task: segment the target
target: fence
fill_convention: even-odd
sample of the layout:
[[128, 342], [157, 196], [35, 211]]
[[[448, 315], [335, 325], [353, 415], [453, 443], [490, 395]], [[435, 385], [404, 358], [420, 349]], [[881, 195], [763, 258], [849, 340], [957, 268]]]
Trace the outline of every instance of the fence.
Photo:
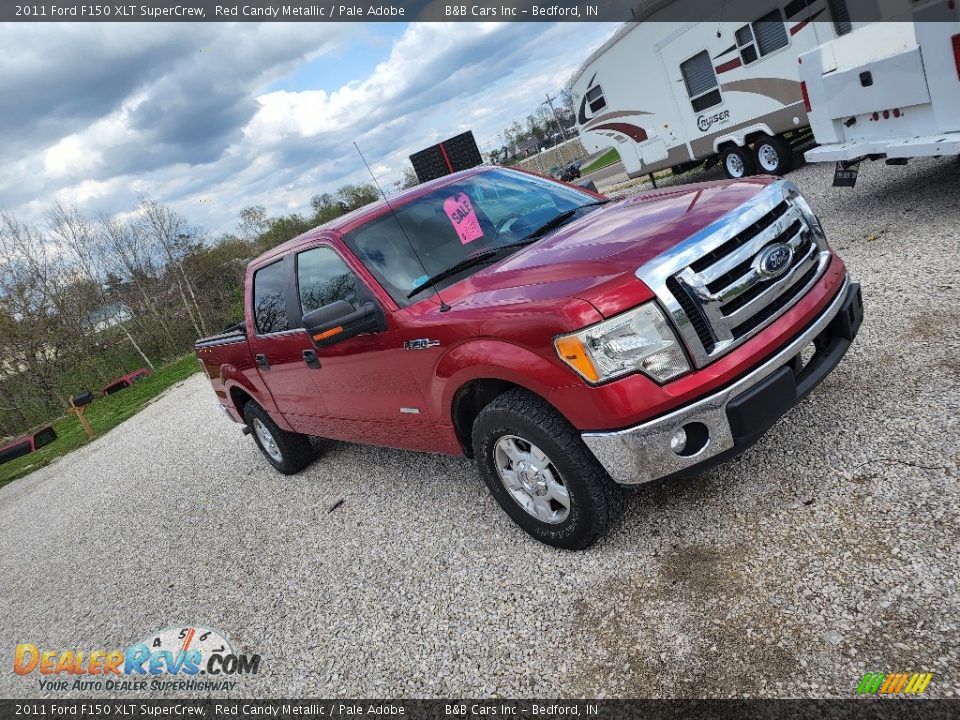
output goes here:
[[515, 164], [516, 167], [546, 175], [550, 174], [550, 169], [555, 166], [561, 168], [576, 160], [584, 158], [588, 155], [579, 138], [574, 138], [525, 159]]

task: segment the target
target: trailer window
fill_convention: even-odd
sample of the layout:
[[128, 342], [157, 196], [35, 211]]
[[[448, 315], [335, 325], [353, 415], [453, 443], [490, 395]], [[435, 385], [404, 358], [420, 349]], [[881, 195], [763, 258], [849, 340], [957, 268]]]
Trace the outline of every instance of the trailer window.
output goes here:
[[852, 31], [852, 24], [848, 7], [845, 0], [827, 0], [827, 2], [833, 22], [834, 27], [838, 37], [846, 34]]
[[749, 64], [757, 60], [758, 56], [752, 31], [749, 25], [745, 25], [736, 31], [736, 39], [740, 54], [741, 60], [743, 65]]
[[722, 100], [712, 62], [708, 52], [704, 50], [680, 64], [680, 68], [694, 112], [699, 112], [705, 109], [719, 104]]
[[289, 330], [284, 293], [285, 277], [282, 260], [263, 267], [255, 272], [253, 282], [253, 307], [256, 329], [259, 334], [265, 334]]
[[789, 40], [781, 12], [778, 7], [752, 24], [758, 48], [761, 58], [789, 45]]
[[597, 85], [588, 90], [586, 93], [586, 98], [591, 112], [594, 113], [599, 111], [606, 107], [606, 103], [601, 86]]
[[739, 49], [742, 63], [747, 65], [788, 45], [789, 41], [782, 15], [780, 9], [775, 9], [751, 24], [745, 25], [738, 29], [735, 34], [737, 45]]

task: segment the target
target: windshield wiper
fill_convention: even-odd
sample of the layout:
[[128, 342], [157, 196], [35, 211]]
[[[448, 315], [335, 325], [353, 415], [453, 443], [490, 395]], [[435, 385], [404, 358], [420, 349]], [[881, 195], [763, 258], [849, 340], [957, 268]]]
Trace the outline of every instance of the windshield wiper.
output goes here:
[[531, 232], [524, 236], [524, 241], [529, 241], [539, 237], [547, 232], [560, 226], [568, 221], [579, 211], [585, 208], [602, 205], [610, 201], [606, 199], [587, 203], [561, 213], [555, 216], [541, 225]]
[[480, 251], [469, 256], [449, 267], [427, 278], [416, 286], [407, 296], [408, 300], [429, 286], [476, 265], [491, 261], [505, 250], [529, 244], [532, 240], [524, 239], [522, 241]]

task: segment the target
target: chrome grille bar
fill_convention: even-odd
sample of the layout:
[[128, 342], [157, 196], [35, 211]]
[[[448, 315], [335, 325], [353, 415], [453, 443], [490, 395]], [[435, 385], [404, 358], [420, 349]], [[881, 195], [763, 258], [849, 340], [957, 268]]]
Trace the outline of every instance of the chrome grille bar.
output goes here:
[[[787, 180], [778, 180], [763, 188], [749, 201], [638, 269], [635, 274], [653, 290], [673, 321], [696, 366], [702, 367], [746, 341], [780, 316], [819, 279], [831, 257], [820, 225], [795, 185]], [[790, 247], [790, 257], [779, 273], [773, 274], [760, 267], [765, 250], [781, 243]]]
[[797, 280], [801, 278], [813, 267], [817, 265], [819, 252], [812, 248], [800, 262], [793, 265], [790, 270], [775, 283], [771, 284], [768, 290], [743, 306], [724, 316], [725, 323], [732, 327], [737, 326], [772, 303], [785, 293], [792, 289]]
[[738, 249], [699, 273], [705, 284], [711, 283], [733, 269], [742, 262], [745, 256], [754, 256], [766, 245], [787, 231], [796, 222], [800, 222], [805, 228], [799, 209], [792, 205], [788, 211], [771, 225]]

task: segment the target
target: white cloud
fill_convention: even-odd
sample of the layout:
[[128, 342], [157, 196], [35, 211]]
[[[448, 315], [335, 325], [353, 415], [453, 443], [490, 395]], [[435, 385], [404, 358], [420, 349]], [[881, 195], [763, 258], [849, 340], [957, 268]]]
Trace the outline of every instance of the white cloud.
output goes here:
[[44, 158], [44, 167], [48, 176], [53, 179], [88, 173], [96, 167], [100, 160], [99, 156], [89, 148], [85, 148], [81, 139], [74, 134], [63, 139], [45, 151]]
[[[488, 144], [502, 127], [535, 111], [545, 92], [557, 92], [581, 60], [612, 31], [612, 26], [569, 23], [550, 25], [427, 23], [410, 25], [392, 45], [388, 57], [364, 77], [333, 87], [307, 87], [299, 91], [266, 89], [316, 57], [347, 47], [359, 36], [370, 45], [368, 27], [268, 24], [150, 26], [47, 25], [15, 35], [0, 27], [0, 41], [12, 42], [0, 65], [0, 92], [28, 92], [17, 112], [0, 119], [0, 129], [25, 141], [0, 148], [6, 176], [0, 176], [0, 207], [37, 222], [52, 198], [78, 203], [91, 212], [125, 213], [142, 191], [174, 205], [192, 221], [216, 232], [231, 229], [241, 207], [262, 203], [274, 214], [308, 210], [310, 196], [368, 178], [352, 144], [356, 140], [385, 184], [400, 176], [409, 154], [447, 136], [472, 128], [480, 144]], [[87, 61], [73, 50], [78, 44], [89, 48]]]

